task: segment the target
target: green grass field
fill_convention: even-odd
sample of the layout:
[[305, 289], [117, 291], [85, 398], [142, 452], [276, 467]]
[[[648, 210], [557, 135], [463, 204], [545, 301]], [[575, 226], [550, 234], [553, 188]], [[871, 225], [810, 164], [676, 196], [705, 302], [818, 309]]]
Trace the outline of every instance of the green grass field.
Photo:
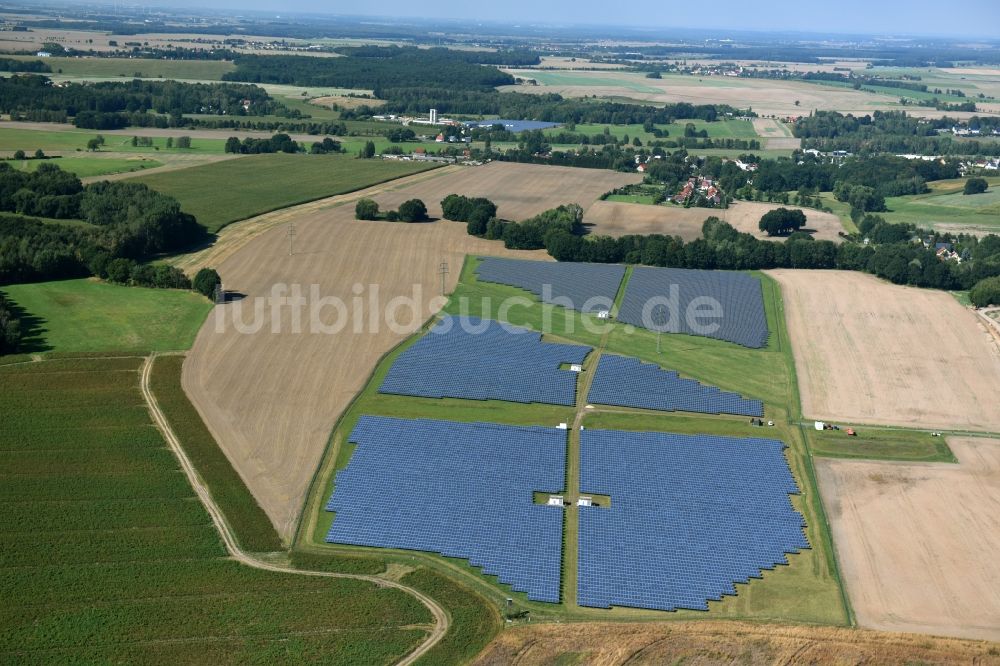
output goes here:
[[933, 437], [930, 433], [900, 429], [888, 429], [856, 426], [857, 436], [849, 436], [843, 431], [826, 430], [822, 431], [807, 430], [812, 450], [815, 455], [823, 457], [924, 462], [957, 462], [943, 437]]
[[19, 128], [17, 122], [2, 122], [0, 126], [0, 151], [11, 151], [22, 150], [31, 155], [38, 147], [47, 153], [60, 151], [67, 152], [73, 151], [86, 152], [88, 141], [100, 135], [104, 137], [105, 145], [101, 147], [100, 151], [139, 153], [148, 154], [159, 152], [211, 154], [220, 154], [224, 152], [225, 140], [200, 138], [195, 131], [191, 132], [192, 141], [190, 149], [166, 148], [166, 138], [158, 137], [153, 139], [153, 146], [131, 146], [131, 135], [107, 134], [86, 130], [66, 130], [44, 131]]
[[73, 280], [4, 286], [0, 288], [27, 315], [25, 337], [22, 342], [25, 351], [87, 352], [126, 351], [130, 352], [180, 350], [189, 348], [212, 306], [207, 299], [191, 291], [169, 290], [112, 285], [92, 279]]
[[[179, 79], [186, 80], [221, 80], [222, 75], [235, 69], [235, 65], [228, 61], [206, 60], [174, 60], [127, 58], [85, 58], [51, 57], [44, 59], [54, 74], [73, 77], [103, 77]], [[14, 59], [23, 60], [39, 60], [34, 56], [10, 56]]]
[[933, 182], [928, 185], [932, 191], [926, 194], [887, 198], [886, 204], [890, 212], [883, 215], [891, 222], [909, 222], [926, 228], [942, 224], [954, 225], [992, 231], [1000, 231], [1000, 177], [989, 177], [988, 181], [990, 186], [986, 193], [965, 196], [962, 192], [966, 179]]
[[429, 165], [400, 161], [358, 160], [349, 155], [263, 154], [176, 171], [139, 176], [135, 180], [174, 197], [181, 203], [183, 210], [196, 216], [199, 222], [211, 231], [216, 231], [229, 223], [278, 209], [328, 196], [349, 192], [428, 169]]
[[323, 662], [333, 664], [393, 664], [424, 638], [432, 617], [420, 602], [405, 593], [361, 581], [281, 574], [248, 568], [227, 556], [213, 525], [150, 418], [139, 388], [140, 357], [54, 360], [0, 367], [0, 479], [0, 595], [0, 662], [24, 664], [81, 663], [216, 664]]
[[[673, 123], [655, 126], [670, 133], [664, 140], [680, 138], [684, 137], [685, 126], [690, 123], [695, 126], [696, 131], [706, 130], [710, 138], [728, 138], [755, 139], [760, 138], [749, 121], [735, 120], [721, 120], [714, 122], [708, 122], [701, 120], [679, 120]], [[618, 125], [584, 124], [578, 124], [574, 131], [590, 136], [603, 133], [606, 126], [611, 135], [622, 138], [627, 135], [631, 139], [638, 137], [645, 143], [655, 140], [654, 135], [645, 131], [641, 124]], [[550, 135], [565, 131], [560, 128], [555, 128], [544, 131]]]
[[34, 171], [42, 164], [54, 164], [63, 170], [75, 174], [78, 178], [83, 178], [143, 170], [162, 166], [161, 162], [145, 157], [139, 156], [132, 158], [108, 158], [85, 156], [72, 156], [64, 158], [49, 160], [34, 160], [10, 161], [14, 168], [26, 171]]
[[[803, 492], [791, 500], [806, 518], [812, 549], [790, 558], [790, 565], [764, 575], [764, 580], [740, 587], [738, 596], [711, 603], [707, 617], [764, 619], [831, 624], [847, 623], [847, 612], [802, 430], [796, 425], [799, 415], [793, 361], [783, 318], [780, 290], [771, 279], [761, 276], [772, 336], [766, 349], [753, 350], [714, 340], [681, 335], [663, 335], [662, 354], [657, 354], [655, 334], [645, 331], [626, 332], [624, 325], [613, 324], [610, 331], [587, 330], [604, 322], [593, 317], [543, 304], [526, 292], [511, 287], [477, 282], [473, 271], [476, 260], [468, 258], [460, 282], [445, 309], [446, 313], [497, 317], [498, 313], [483, 306], [488, 297], [494, 308], [511, 295], [529, 299], [533, 304], [508, 311], [505, 321], [545, 331], [551, 341], [571, 341], [664, 364], [684, 375], [765, 400], [767, 417], [778, 422], [776, 428], [752, 428], [744, 418], [708, 417], [629, 410], [624, 414], [598, 410], [584, 412], [587, 426], [780, 438], [789, 444], [788, 459]], [[356, 550], [322, 543], [333, 517], [321, 508], [331, 493], [333, 474], [347, 465], [354, 450], [345, 439], [361, 414], [491, 421], [514, 424], [551, 424], [571, 421], [582, 403], [574, 408], [489, 401], [439, 400], [377, 394], [377, 389], [393, 361], [417, 339], [413, 337], [385, 356], [367, 385], [335, 427], [329, 448], [308, 499], [297, 541], [303, 548], [352, 553]], [[570, 619], [678, 619], [706, 617], [705, 613], [683, 611], [670, 614], [619, 607], [607, 612], [566, 603], [558, 605], [531, 602], [462, 561], [399, 550], [360, 549], [393, 561], [408, 562], [416, 560], [459, 578], [499, 605], [508, 596], [535, 618], [556, 621]], [[576, 522], [568, 518], [564, 538], [564, 599], [575, 598]], [[570, 432], [569, 483], [579, 476], [572, 452], [579, 433]], [[583, 368], [586, 377], [596, 361], [592, 354]]]

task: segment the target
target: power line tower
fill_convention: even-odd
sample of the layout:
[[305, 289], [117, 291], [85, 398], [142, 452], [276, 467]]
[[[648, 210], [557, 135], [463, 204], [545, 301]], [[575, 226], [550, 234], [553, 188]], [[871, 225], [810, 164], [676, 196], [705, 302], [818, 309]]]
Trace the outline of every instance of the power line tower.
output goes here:
[[296, 234], [295, 226], [293, 222], [289, 223], [287, 231], [288, 245], [288, 253], [291, 257], [294, 253], [294, 241]]
[[664, 313], [664, 306], [660, 305], [654, 308], [653, 317], [657, 333], [657, 354], [661, 354], [661, 338], [664, 326], [665, 326]]
[[449, 272], [449, 266], [447, 261], [442, 261], [440, 265], [438, 271], [441, 278], [441, 296], [445, 295], [446, 287], [446, 277]]

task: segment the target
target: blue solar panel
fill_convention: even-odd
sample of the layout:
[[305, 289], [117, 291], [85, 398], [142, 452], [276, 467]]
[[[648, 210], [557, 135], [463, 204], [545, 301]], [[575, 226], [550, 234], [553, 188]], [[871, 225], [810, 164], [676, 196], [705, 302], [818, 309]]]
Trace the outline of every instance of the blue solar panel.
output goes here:
[[503, 284], [524, 289], [538, 296], [542, 301], [588, 313], [610, 311], [627, 268], [619, 265], [565, 262], [545, 262], [484, 257], [476, 270], [479, 281]]
[[[702, 336], [731, 342], [752, 348], [766, 347], [769, 334], [760, 282], [748, 274], [735, 272], [661, 268], [636, 267], [629, 280], [618, 316], [619, 321], [652, 330]], [[718, 317], [704, 315], [711, 312], [715, 303], [719, 306]], [[689, 316], [697, 313], [700, 308], [702, 316]]]
[[704, 385], [694, 380], [680, 378], [677, 372], [661, 369], [658, 365], [642, 362], [635, 358], [606, 354], [600, 358], [588, 397], [588, 403], [667, 411], [683, 411], [716, 414], [722, 413], [763, 417], [763, 405], [761, 401], [744, 398], [738, 394], [722, 391], [715, 387]]
[[592, 348], [586, 346], [543, 343], [539, 333], [490, 320], [465, 317], [446, 317], [432, 328], [427, 334], [397, 358], [379, 389], [380, 393], [439, 398], [445, 397], [484, 400], [492, 399], [516, 402], [570, 405], [575, 404], [578, 373], [560, 369], [561, 364], [581, 364]]
[[450, 557], [462, 558], [536, 601], [558, 602], [560, 598], [563, 508], [533, 503], [533, 492], [561, 492], [565, 481], [566, 431], [551, 428], [362, 416], [348, 440], [358, 445], [347, 467], [336, 474], [334, 491], [325, 509], [336, 513], [326, 542], [435, 552]]
[[707, 610], [707, 602], [736, 593], [735, 583], [745, 583], [780, 564], [788, 564], [786, 555], [809, 547], [804, 532], [804, 518], [793, 508], [789, 496], [799, 491], [783, 454], [784, 445], [781, 441], [656, 433], [588, 430], [581, 432], [581, 492], [610, 495], [610, 508], [580, 507], [578, 590], [579, 605], [606, 608], [614, 605], [665, 610], [688, 609]]

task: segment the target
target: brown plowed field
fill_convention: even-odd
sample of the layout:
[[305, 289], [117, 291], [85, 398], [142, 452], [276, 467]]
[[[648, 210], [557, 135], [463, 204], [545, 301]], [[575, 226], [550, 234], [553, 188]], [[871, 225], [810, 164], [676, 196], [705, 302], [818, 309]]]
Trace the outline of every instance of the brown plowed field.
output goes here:
[[1000, 431], [1000, 411], [997, 407], [997, 392], [1000, 387], [1000, 353], [994, 341], [970, 310], [963, 307], [947, 292], [896, 286], [865, 274], [842, 271], [773, 270], [768, 273], [781, 283], [789, 332], [792, 340], [804, 416], [821, 420], [996, 432]]
[[817, 459], [817, 469], [842, 571], [859, 624], [867, 628], [1000, 640], [1000, 498], [1000, 439], [949, 438], [948, 442], [960, 464], [934, 463], [920, 464]]
[[[215, 255], [226, 289], [246, 295], [244, 300], [217, 307], [199, 334], [184, 366], [183, 385], [213, 434], [283, 536], [291, 537], [309, 484], [337, 418], [363, 386], [379, 358], [428, 319], [440, 290], [439, 264], [449, 262], [448, 289], [454, 288], [466, 253], [505, 254], [502, 244], [469, 237], [463, 223], [443, 221], [423, 224], [354, 221], [352, 204], [336, 196], [326, 208], [319, 202], [305, 205], [300, 216], [283, 210], [281, 220], [295, 222], [295, 255], [288, 255], [287, 224], [240, 223], [243, 229], [265, 228], [259, 235], [234, 237], [231, 251]], [[371, 194], [385, 207], [416, 196], [425, 200], [433, 215], [440, 212], [437, 201], [450, 192], [486, 195], [498, 203], [501, 215], [519, 219], [571, 200], [585, 205], [631, 176], [595, 170], [494, 163], [487, 166], [443, 170], [398, 189], [384, 186]], [[418, 316], [400, 316], [406, 326], [394, 331], [381, 322], [376, 332], [367, 322], [370, 298], [376, 286], [381, 304], [420, 288]], [[336, 333], [310, 332], [310, 286], [316, 284], [321, 297], [338, 297], [349, 309], [346, 327]], [[281, 307], [271, 323], [272, 303], [265, 300], [275, 284], [300, 284], [309, 303], [302, 310], [301, 333], [293, 330], [293, 307]], [[257, 332], [240, 333], [232, 318], [235, 310], [242, 307], [242, 322], [253, 323], [254, 306], [261, 307], [263, 324]], [[361, 285], [364, 310], [362, 317], [353, 316], [355, 285]], [[329, 326], [338, 320], [337, 310], [327, 306], [320, 319]], [[518, 252], [517, 257], [546, 259], [544, 252]], [[216, 327], [216, 315], [224, 317], [222, 328]]]
[[544, 624], [522, 626], [506, 630], [487, 647], [474, 663], [478, 666], [547, 666], [551, 664], [568, 664], [592, 666], [649, 666], [665, 664], [747, 664], [754, 665], [839, 664], [1000, 664], [1000, 645], [991, 643], [841, 628], [770, 625], [705, 621], [701, 622]]
[[[585, 220], [593, 234], [617, 236], [632, 234], [657, 234], [676, 235], [688, 241], [700, 238], [702, 225], [708, 217], [715, 216], [727, 222], [740, 231], [750, 233], [759, 238], [769, 239], [758, 227], [759, 220], [767, 212], [782, 206], [775, 204], [741, 201], [732, 203], [728, 209], [684, 208], [680, 206], [639, 204], [607, 201], [598, 201], [587, 212]], [[818, 240], [840, 241], [839, 232], [844, 230], [838, 216], [816, 210], [802, 209], [807, 215], [807, 230], [814, 231], [813, 236]], [[783, 206], [790, 209], [795, 206]], [[784, 240], [777, 238], [769, 240]]]
[[498, 204], [498, 217], [519, 221], [560, 204], [577, 203], [586, 208], [606, 192], [628, 184], [641, 182], [641, 175], [605, 170], [498, 162], [493, 162], [484, 166], [464, 169], [444, 178], [431, 179], [417, 187], [400, 189], [375, 197], [382, 209], [395, 208], [405, 200], [416, 197], [424, 200], [431, 216], [441, 216], [440, 200], [452, 193], [475, 197], [486, 197]]

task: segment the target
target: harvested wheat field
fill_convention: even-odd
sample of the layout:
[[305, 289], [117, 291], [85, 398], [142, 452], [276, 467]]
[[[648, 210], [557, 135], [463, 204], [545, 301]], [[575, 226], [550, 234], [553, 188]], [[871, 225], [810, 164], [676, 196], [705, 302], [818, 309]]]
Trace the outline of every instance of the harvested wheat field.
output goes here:
[[662, 664], [844, 664], [948, 664], [955, 663], [1000, 664], [1000, 645], [981, 641], [971, 641], [841, 628], [770, 625], [709, 621], [631, 624], [597, 623], [522, 626], [505, 631], [489, 645], [474, 662], [476, 666], [574, 664], [593, 666], [632, 666]]
[[560, 204], [577, 203], [586, 208], [606, 192], [624, 185], [641, 182], [642, 175], [605, 170], [498, 162], [493, 162], [481, 167], [469, 167], [443, 178], [432, 179], [412, 188], [397, 189], [374, 198], [382, 209], [395, 208], [409, 198], [421, 198], [427, 206], [429, 215], [436, 217], [441, 215], [440, 200], [452, 193], [476, 197], [487, 197], [497, 204], [499, 217], [519, 221]]
[[[775, 204], [737, 201], [727, 209], [691, 208], [669, 205], [653, 205], [606, 201], [598, 201], [586, 212], [585, 219], [592, 234], [608, 235], [617, 237], [630, 234], [657, 234], [676, 235], [688, 241], [700, 238], [703, 223], [708, 217], [715, 216], [727, 222], [740, 231], [750, 233], [761, 239], [784, 240], [783, 238], [770, 238], [758, 228], [759, 219], [767, 212], [782, 206]], [[844, 230], [840, 219], [833, 214], [802, 208], [807, 217], [807, 226], [804, 230], [811, 231], [816, 239], [840, 242], [839, 232]], [[793, 206], [783, 206], [787, 208], [797, 208]]]
[[[464, 223], [442, 221], [423, 224], [354, 221], [352, 203], [365, 191], [291, 209], [234, 225], [221, 250], [210, 252], [185, 269], [192, 270], [211, 256], [228, 290], [245, 295], [244, 299], [217, 307], [200, 332], [184, 366], [183, 385], [222, 448], [283, 536], [291, 537], [308, 487], [336, 419], [364, 384], [380, 357], [421, 325], [439, 305], [441, 261], [449, 262], [448, 289], [454, 288], [466, 253], [506, 254], [502, 244], [468, 237]], [[446, 170], [411, 177], [401, 188], [388, 184], [366, 191], [384, 205], [417, 196], [427, 201], [433, 214], [444, 194], [455, 192], [491, 196], [508, 217], [526, 217], [572, 199], [584, 205], [614, 185], [612, 172], [505, 164]], [[390, 329], [382, 317], [383, 309], [370, 307], [372, 297], [384, 305], [397, 296], [413, 296], [420, 309], [415, 317], [401, 309], [399, 328]], [[299, 330], [294, 327], [293, 308], [286, 303], [271, 314], [275, 301], [268, 299], [275, 285], [301, 285], [304, 299]], [[342, 313], [333, 305], [325, 306], [317, 320], [331, 328], [339, 321], [349, 323], [336, 333], [310, 326], [310, 310], [318, 302], [309, 292], [314, 284], [321, 299], [335, 297], [346, 305]], [[287, 224], [295, 221], [295, 255], [288, 256]], [[545, 252], [516, 252], [517, 257], [545, 259]], [[259, 328], [254, 330], [254, 307], [260, 308]], [[374, 312], [378, 327], [367, 318]], [[561, 176], [571, 177], [563, 187]]]
[[842, 572], [859, 624], [868, 628], [1000, 640], [1000, 500], [1000, 439], [949, 438], [948, 442], [960, 464], [873, 462], [838, 460], [817, 460], [817, 468], [824, 501], [829, 515]]
[[1000, 380], [1000, 350], [974, 314], [945, 292], [897, 286], [862, 273], [838, 271], [781, 270], [767, 271], [781, 283], [789, 332], [792, 340], [804, 417], [824, 420], [961, 430], [1000, 431], [1000, 414], [996, 398]]

